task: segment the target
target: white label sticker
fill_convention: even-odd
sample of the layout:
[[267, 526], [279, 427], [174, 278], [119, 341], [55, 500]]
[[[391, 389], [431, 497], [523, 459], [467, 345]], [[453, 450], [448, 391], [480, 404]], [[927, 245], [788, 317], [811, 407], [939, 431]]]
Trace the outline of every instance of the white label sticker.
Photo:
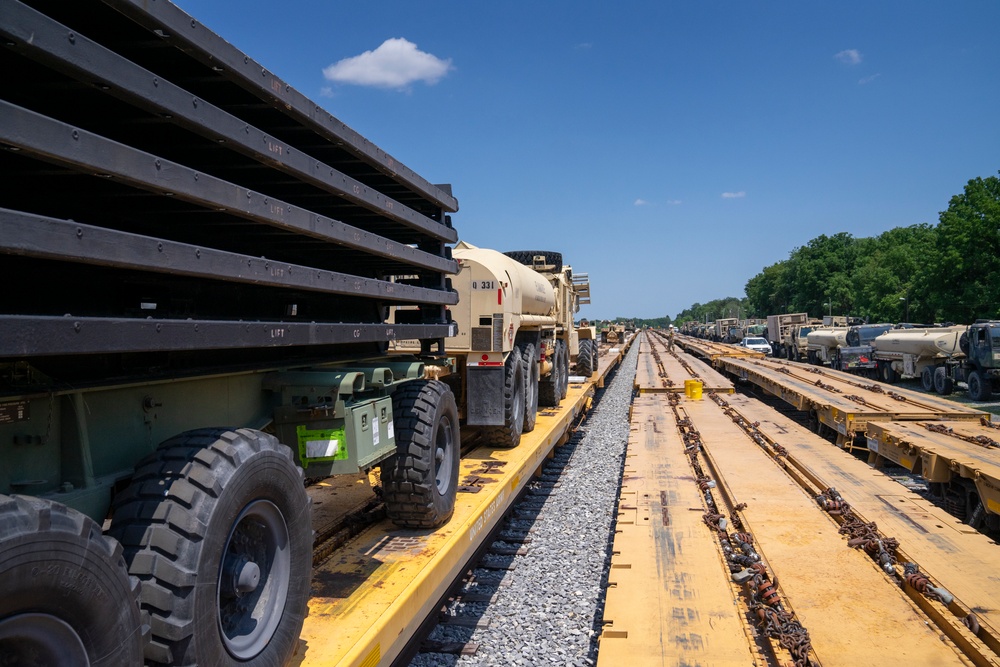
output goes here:
[[495, 280], [472, 280], [471, 282], [472, 290], [477, 291], [493, 291], [498, 289], [498, 282]]
[[373, 444], [376, 448], [380, 443], [380, 430], [379, 426], [378, 419], [375, 419], [372, 428], [373, 440]]
[[394, 439], [394, 424], [392, 420], [389, 420], [387, 424], [387, 434], [390, 439]]
[[310, 440], [306, 442], [306, 454], [308, 458], [318, 458], [333, 457], [337, 452], [339, 441], [335, 440]]

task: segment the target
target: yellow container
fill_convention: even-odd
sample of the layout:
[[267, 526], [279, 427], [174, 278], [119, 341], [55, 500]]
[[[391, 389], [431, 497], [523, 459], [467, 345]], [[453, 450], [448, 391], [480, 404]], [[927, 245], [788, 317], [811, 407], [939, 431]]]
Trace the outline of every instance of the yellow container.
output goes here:
[[688, 379], [684, 381], [684, 391], [686, 397], [691, 398], [691, 392], [693, 384], [697, 383], [697, 381], [692, 379]]
[[701, 400], [702, 398], [703, 385], [701, 381], [693, 380], [690, 389], [689, 397], [694, 400]]

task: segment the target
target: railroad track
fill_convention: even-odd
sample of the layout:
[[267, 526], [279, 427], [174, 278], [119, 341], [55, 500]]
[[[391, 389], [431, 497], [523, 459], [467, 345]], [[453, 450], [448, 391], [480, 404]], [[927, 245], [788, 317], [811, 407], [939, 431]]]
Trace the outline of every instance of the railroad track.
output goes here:
[[[599, 665], [728, 662], [748, 664], [1000, 664], [997, 638], [999, 586], [992, 574], [997, 545], [868, 465], [758, 401], [743, 395], [726, 396], [710, 393], [701, 402], [673, 393], [636, 396], [615, 543]], [[650, 586], [650, 574], [655, 572], [661, 586]]]
[[501, 588], [510, 585], [508, 577], [516, 577], [519, 562], [531, 554], [536, 531], [534, 527], [545, 508], [546, 500], [560, 489], [564, 473], [572, 458], [581, 438], [573, 436], [567, 444], [558, 448], [546, 463], [540, 476], [531, 482], [510, 509], [499, 529], [486, 540], [486, 544], [473, 563], [453, 585], [451, 592], [429, 624], [422, 636], [416, 637], [411, 650], [415, 655], [414, 665], [429, 664], [440, 664], [442, 656], [476, 656], [481, 647], [475, 631], [488, 629], [496, 620], [491, 620], [491, 605], [495, 604]]
[[700, 359], [683, 351], [678, 344], [670, 351], [666, 335], [651, 329], [640, 341], [640, 353], [635, 381], [638, 393], [672, 392], [685, 392], [685, 382], [692, 380], [700, 381], [704, 390], [731, 394], [734, 390], [733, 383]]
[[609, 543], [614, 500], [621, 471], [621, 455], [627, 435], [632, 369], [625, 369], [619, 378], [610, 377], [607, 389], [598, 395], [586, 419], [565, 445], [557, 447], [490, 537], [474, 562], [454, 584], [448, 597], [439, 607], [435, 623], [419, 640], [411, 667], [447, 664], [463, 654], [488, 664], [512, 664], [519, 660], [575, 665], [594, 658], [600, 625], [598, 618], [607, 564], [605, 545]]

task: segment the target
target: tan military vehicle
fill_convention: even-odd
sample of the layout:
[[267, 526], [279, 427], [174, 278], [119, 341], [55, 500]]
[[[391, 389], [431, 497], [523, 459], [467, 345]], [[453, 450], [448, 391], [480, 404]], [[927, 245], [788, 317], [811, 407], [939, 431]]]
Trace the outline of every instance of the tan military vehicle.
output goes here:
[[[452, 253], [460, 268], [451, 285], [459, 294], [459, 303], [450, 308], [451, 318], [458, 326], [458, 335], [446, 340], [445, 352], [451, 360], [451, 373], [442, 378], [459, 398], [459, 412], [466, 425], [479, 427], [488, 445], [511, 447], [519, 443], [522, 433], [534, 429], [538, 406], [557, 406], [567, 394], [571, 366], [575, 364], [577, 373], [589, 377], [597, 367], [597, 347], [591, 327], [575, 328], [573, 319], [581, 304], [589, 303], [590, 291], [586, 274], [573, 275], [572, 268], [563, 264], [561, 253], [546, 251], [517, 251], [504, 253], [459, 242]], [[396, 350], [407, 351], [411, 343], [404, 341], [395, 345]], [[396, 321], [406, 321], [405, 311], [396, 311]]]

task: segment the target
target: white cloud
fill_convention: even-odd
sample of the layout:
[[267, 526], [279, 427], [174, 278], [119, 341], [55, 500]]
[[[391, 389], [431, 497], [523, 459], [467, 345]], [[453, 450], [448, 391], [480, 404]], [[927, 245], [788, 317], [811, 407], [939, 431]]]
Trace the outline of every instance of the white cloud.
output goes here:
[[634, 206], [642, 206], [647, 205], [650, 203], [649, 202], [643, 199], [639, 198], [634, 201]]
[[863, 78], [858, 81], [859, 85], [864, 85], [872, 82], [882, 75], [880, 73], [876, 73], [876, 74], [869, 76]]
[[721, 197], [726, 199], [730, 199], [743, 198], [747, 195], [745, 191], [739, 191], [737, 192], [726, 192], [722, 193]]
[[857, 49], [848, 49], [837, 53], [834, 57], [845, 64], [854, 65], [860, 64], [862, 61], [862, 55]]
[[330, 86], [325, 86], [320, 88], [320, 96], [323, 97], [329, 98], [334, 96], [333, 90]]
[[671, 205], [680, 205], [682, 202], [682, 200], [668, 200], [668, 202], [667, 203]]
[[343, 59], [325, 68], [322, 73], [326, 79], [333, 82], [385, 88], [404, 88], [417, 81], [422, 81], [430, 85], [435, 84], [453, 68], [451, 59], [443, 60], [433, 55], [419, 50], [415, 44], [403, 38], [390, 38], [373, 51], [367, 51], [359, 55]]

